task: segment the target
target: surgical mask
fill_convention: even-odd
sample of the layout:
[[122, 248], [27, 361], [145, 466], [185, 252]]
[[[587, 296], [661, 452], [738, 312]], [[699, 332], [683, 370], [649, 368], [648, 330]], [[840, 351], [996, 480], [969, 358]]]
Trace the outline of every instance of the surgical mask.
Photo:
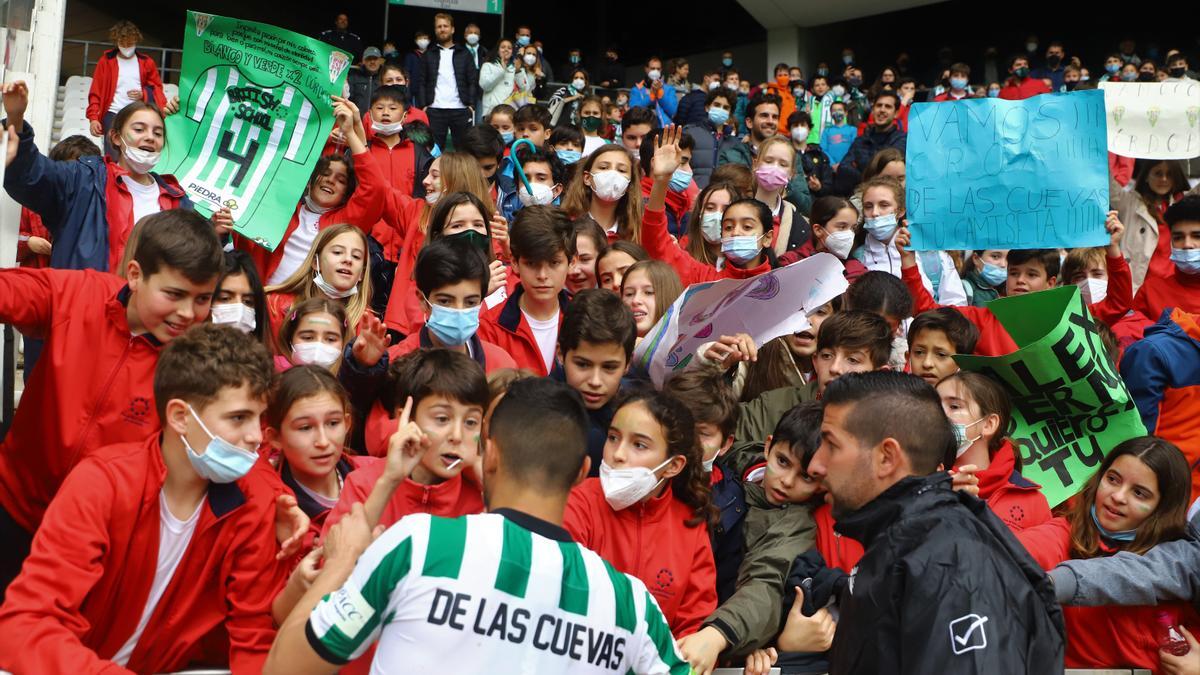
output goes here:
[[515, 135], [513, 131], [504, 131], [500, 133], [503, 142], [506, 147], [512, 144], [515, 139]]
[[319, 270], [319, 262], [318, 268], [312, 279], [313, 283], [330, 299], [342, 299], [358, 294], [357, 284], [346, 290], [339, 290], [327, 282], [321, 274]]
[[1135, 72], [1125, 72], [1120, 75], [1121, 81], [1128, 82], [1132, 82], [1137, 80], [1138, 74]]
[[995, 98], [999, 97], [1000, 92], [1000, 88], [989, 88], [987, 93], [988, 97]]
[[1182, 78], [1186, 72], [1186, 68], [1177, 66], [1168, 69], [1168, 73], [1170, 77], [1175, 78]]
[[379, 135], [388, 136], [400, 133], [403, 127], [403, 123], [399, 121], [390, 123], [382, 123], [372, 121], [372, 128], [375, 133]]
[[415, 41], [419, 49], [424, 50], [428, 48], [430, 41], [427, 39], [422, 38]]
[[733, 63], [733, 59], [731, 58], [724, 58], [722, 59], [722, 63], [726, 68], [731, 67]]
[[669, 188], [676, 193], [680, 193], [687, 189], [692, 179], [692, 172], [680, 168], [673, 173], [669, 183]]
[[768, 192], [772, 192], [780, 189], [786, 185], [788, 181], [788, 172], [779, 166], [771, 164], [762, 164], [755, 171], [755, 177], [760, 187]]
[[702, 467], [706, 473], [711, 474], [716, 460], [718, 456], [714, 454], [712, 458], [706, 460], [702, 460]]
[[661, 75], [661, 71], [658, 69], [652, 69], [647, 72], [647, 77], [652, 81], [656, 81], [660, 79]]
[[864, 226], [871, 235], [876, 239], [882, 242], [889, 242], [895, 233], [898, 227], [897, 215], [893, 213], [866, 219]]
[[580, 61], [580, 56], [578, 55], [573, 54], [569, 56], [569, 62], [572, 64], [578, 64]]
[[476, 46], [479, 42], [480, 38], [478, 34], [467, 34], [465, 37], [465, 41], [472, 46]]
[[1007, 278], [1007, 269], [990, 263], [984, 263], [982, 270], [980, 272], [980, 277], [989, 285], [993, 287], [998, 287], [1005, 283]]
[[256, 327], [255, 310], [243, 303], [226, 303], [211, 305], [210, 315], [212, 323], [220, 325], [230, 325], [242, 332], [247, 334], [253, 332]]
[[630, 182], [629, 178], [614, 170], [604, 170], [592, 174], [593, 192], [597, 198], [607, 202], [615, 202], [621, 199], [625, 194]]
[[582, 153], [578, 151], [569, 149], [561, 149], [556, 151], [557, 156], [564, 164], [569, 165], [577, 163], [582, 157]]
[[529, 183], [533, 191], [532, 194], [526, 190], [524, 184], [520, 184], [518, 190], [518, 197], [523, 206], [540, 205], [548, 205], [553, 202], [554, 197], [552, 188], [540, 183]]
[[326, 207], [318, 205], [312, 198], [310, 194], [305, 194], [303, 198], [304, 206], [310, 211], [317, 214], [322, 214], [326, 213], [332, 209], [332, 207]]
[[722, 213], [715, 211], [703, 213], [701, 217], [701, 232], [704, 239], [712, 244], [721, 241], [721, 227]]
[[859, 88], [862, 84], [862, 78], [858, 77], [851, 77], [847, 79], [847, 83], [853, 88]]
[[537, 55], [533, 54], [525, 54], [523, 57], [523, 62], [528, 66], [534, 66], [537, 62]]
[[1023, 79], [1028, 78], [1031, 70], [1027, 67], [1020, 67], [1013, 71], [1014, 76], [1019, 79]]
[[708, 90], [711, 91], [718, 89], [720, 86], [720, 82], [716, 81], [711, 81], [708, 86]]
[[818, 68], [817, 70], [817, 74], [824, 77], [828, 76], [829, 72], [828, 68]]
[[1124, 542], [1132, 542], [1136, 537], [1136, 529], [1121, 531], [1109, 531], [1102, 526], [1097, 518], [1095, 505], [1093, 504], [1090, 511], [1093, 522], [1100, 534], [1105, 538], [1113, 541]]
[[950, 79], [950, 84], [953, 89], [965, 89], [968, 84], [967, 78], [955, 77]]
[[1109, 74], [1114, 75], [1120, 71], [1122, 64], [1118, 63], [1105, 64], [1105, 69]]
[[722, 252], [726, 258], [733, 262], [744, 263], [753, 259], [761, 253], [761, 247], [759, 243], [761, 237], [757, 235], [745, 235], [743, 236], [726, 237], [721, 240]]
[[450, 347], [456, 347], [464, 344], [475, 334], [479, 326], [480, 306], [461, 309], [450, 308], [430, 303], [431, 313], [425, 324], [443, 345]]
[[161, 154], [160, 152], [148, 152], [128, 144], [130, 140], [126, 139], [126, 144], [122, 149], [122, 155], [126, 162], [133, 171], [142, 174], [149, 173], [159, 161]]
[[598, 117], [583, 117], [581, 120], [581, 124], [584, 131], [592, 133], [599, 131], [602, 125], [602, 119]]
[[805, 92], [804, 88], [802, 86], [798, 87], [794, 87], [792, 90], [793, 96], [797, 98], [803, 97]]
[[852, 64], [854, 60], [854, 56], [851, 54], [846, 54], [848, 55], [843, 55], [842, 59], [844, 64], [848, 65]]
[[572, 86], [576, 91], [580, 91], [584, 89], [586, 85], [586, 81], [582, 78], [576, 78], [572, 80]]
[[956, 458], [961, 456], [976, 441], [982, 438], [982, 434], [973, 438], [968, 439], [966, 429], [980, 422], [985, 418], [981, 418], [973, 422], [966, 424], [952, 423], [952, 425], [957, 444], [956, 449]]
[[1173, 247], [1171, 250], [1170, 259], [1180, 271], [1189, 274], [1200, 274], [1200, 249], [1179, 249]]
[[314, 365], [326, 368], [330, 367], [338, 361], [342, 354], [341, 350], [336, 347], [320, 342], [305, 342], [293, 344], [292, 357], [293, 363], [304, 365]]
[[525, 35], [517, 36], [516, 42], [520, 47], [524, 47], [529, 45], [531, 40], [530, 36]]
[[122, 57], [128, 59], [133, 57], [136, 51], [136, 44], [134, 47], [124, 48], [119, 48], [119, 52]]
[[847, 259], [854, 243], [855, 233], [853, 230], [843, 230], [836, 232], [832, 232], [828, 234], [825, 240], [824, 245], [828, 250], [841, 260]]
[[1107, 279], [1098, 279], [1088, 277], [1076, 283], [1079, 288], [1086, 304], [1092, 304], [1100, 302], [1105, 299], [1107, 293], [1108, 283]]
[[831, 111], [831, 117], [833, 121], [839, 124], [845, 120], [846, 115], [844, 111]]
[[441, 191], [433, 191], [431, 192], [427, 192], [424, 197], [425, 201], [431, 206], [436, 204], [440, 199], [441, 195]]
[[211, 433], [189, 403], [188, 410], [205, 434], [210, 437], [203, 455], [197, 455], [184, 434], [181, 438], [190, 463], [198, 475], [214, 483], [225, 484], [234, 482], [246, 475], [258, 460], [258, 454], [241, 448]]
[[803, 126], [798, 126], [791, 129], [791, 137], [793, 141], [800, 143], [804, 142], [808, 137], [810, 129]]
[[491, 242], [489, 236], [474, 229], [465, 229], [444, 237], [448, 240], [461, 241], [477, 249], [487, 255], [491, 247]]
[[1027, 52], [1036, 52], [1038, 47], [1038, 42], [1026, 42], [1026, 48]]
[[708, 117], [714, 126], [719, 127], [724, 126], [728, 120], [730, 115], [728, 110], [713, 106], [708, 111]]
[[846, 91], [844, 86], [840, 84], [833, 86], [831, 90], [835, 97], [840, 97], [844, 95]]
[[654, 491], [663, 480], [656, 477], [655, 473], [670, 462], [670, 458], [653, 469], [642, 467], [615, 469], [601, 459], [600, 474], [600, 481], [607, 503], [616, 511], [621, 511], [637, 503]]

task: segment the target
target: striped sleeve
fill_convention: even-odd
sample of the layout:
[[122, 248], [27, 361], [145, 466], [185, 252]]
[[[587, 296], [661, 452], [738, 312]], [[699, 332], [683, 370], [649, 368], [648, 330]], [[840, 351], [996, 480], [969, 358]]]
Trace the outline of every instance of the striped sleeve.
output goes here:
[[635, 605], [641, 616], [634, 637], [633, 652], [630, 656], [631, 672], [641, 675], [688, 675], [692, 672], [690, 664], [679, 654], [669, 626], [656, 601], [640, 581], [624, 575], [633, 582], [630, 601]]
[[394, 612], [390, 609], [403, 593], [404, 583], [416, 567], [419, 573], [422, 565], [431, 531], [430, 516], [414, 515], [401, 520], [376, 540], [359, 559], [350, 577], [342, 587], [323, 598], [314, 609], [306, 625], [306, 635], [311, 646], [328, 663], [345, 664], [363, 654], [378, 637]]

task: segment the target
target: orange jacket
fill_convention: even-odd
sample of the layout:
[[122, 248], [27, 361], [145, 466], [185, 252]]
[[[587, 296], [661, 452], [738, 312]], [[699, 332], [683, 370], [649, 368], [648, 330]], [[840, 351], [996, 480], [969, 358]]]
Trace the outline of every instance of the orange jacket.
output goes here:
[[777, 82], [771, 82], [766, 85], [766, 91], [779, 97], [781, 101], [779, 121], [778, 129], [780, 134], [786, 135], [790, 132], [787, 121], [791, 114], [796, 111], [795, 99], [792, 93], [790, 83], [786, 85], [782, 85]]
[[669, 488], [660, 496], [615, 512], [606, 502], [599, 478], [589, 478], [571, 491], [564, 515], [564, 526], [576, 541], [599, 554], [619, 571], [632, 575], [642, 580], [658, 602], [676, 639], [694, 633], [717, 607], [716, 572], [709, 535], [706, 526], [687, 527], [684, 522], [692, 518], [692, 509], [675, 497]]

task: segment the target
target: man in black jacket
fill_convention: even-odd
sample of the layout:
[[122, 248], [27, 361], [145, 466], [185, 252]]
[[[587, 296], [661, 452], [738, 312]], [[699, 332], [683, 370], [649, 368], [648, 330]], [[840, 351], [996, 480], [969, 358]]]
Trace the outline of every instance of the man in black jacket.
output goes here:
[[907, 134], [898, 127], [896, 117], [900, 104], [899, 96], [894, 91], [884, 90], [877, 95], [871, 113], [873, 123], [853, 141], [838, 169], [836, 180], [839, 194], [849, 195], [861, 181], [863, 172], [874, 155], [885, 148], [896, 148], [903, 153], [906, 148]]
[[951, 478], [937, 467], [954, 461], [956, 441], [935, 389], [917, 377], [892, 370], [843, 375], [827, 385], [823, 397], [822, 443], [807, 469], [830, 492], [837, 532], [860, 541], [866, 550], [839, 598], [840, 615], [831, 653], [831, 674], [935, 674], [1063, 673], [1065, 643], [1063, 619], [1047, 577], [983, 501], [950, 489]]
[[446, 138], [448, 130], [455, 144], [461, 142], [462, 137], [471, 126], [473, 113], [471, 106], [476, 99], [478, 87], [478, 71], [475, 67], [471, 53], [462, 45], [454, 43], [454, 28], [452, 16], [439, 12], [435, 17], [435, 35], [438, 45], [426, 51], [421, 60], [421, 71], [424, 100], [428, 105], [425, 111], [429, 119], [434, 141], [443, 149], [447, 149]]

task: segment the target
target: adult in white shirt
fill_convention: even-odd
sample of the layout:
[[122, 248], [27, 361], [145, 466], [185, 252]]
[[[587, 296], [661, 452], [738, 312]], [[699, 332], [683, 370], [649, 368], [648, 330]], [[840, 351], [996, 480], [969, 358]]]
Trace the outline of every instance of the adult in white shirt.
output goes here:
[[464, 45], [454, 43], [454, 27], [452, 17], [444, 12], [435, 15], [435, 34], [438, 44], [423, 55], [421, 62], [421, 69], [424, 100], [431, 102], [426, 109], [434, 142], [440, 147], [447, 148], [446, 137], [449, 131], [454, 144], [458, 146], [472, 122], [474, 104], [478, 97], [479, 85], [479, 72], [472, 54]]

